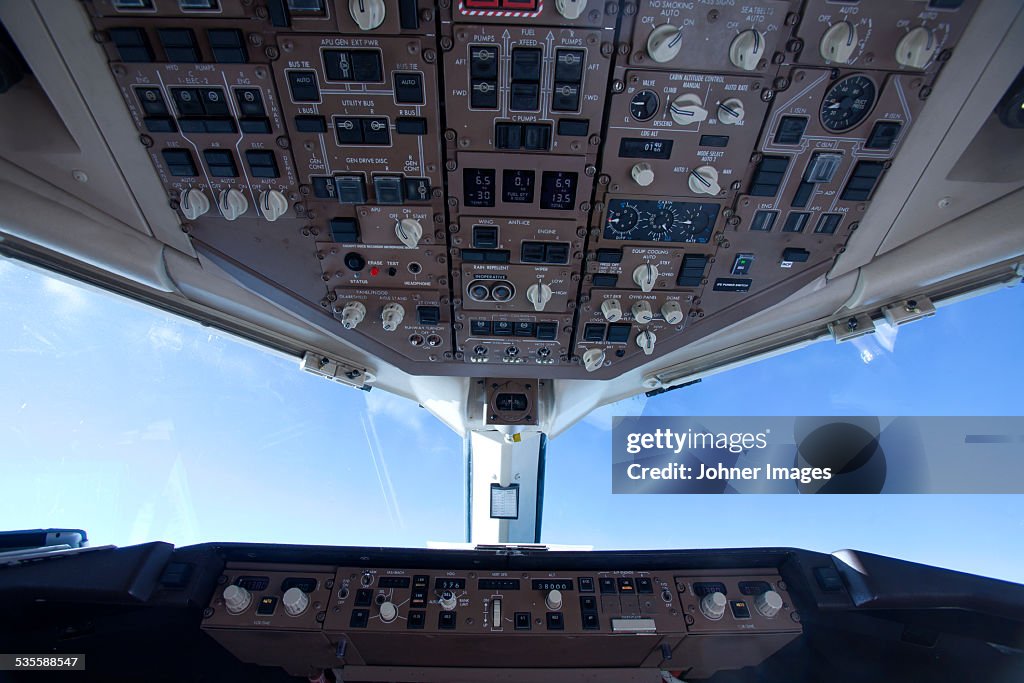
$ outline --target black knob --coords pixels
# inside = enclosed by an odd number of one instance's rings
[[[344,258],[344,262],[347,268],[353,271],[358,272],[365,268],[366,262],[364,257],[360,254],[356,252],[349,252]]]

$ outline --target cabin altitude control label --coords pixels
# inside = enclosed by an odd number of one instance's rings
[[[615,417],[612,432],[612,493],[994,493],[1024,493],[1024,417],[813,417]]]

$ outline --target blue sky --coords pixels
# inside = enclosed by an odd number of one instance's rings
[[[0,260],[0,528],[70,527],[87,529],[94,544],[167,540],[179,545],[215,540],[351,545],[423,546],[428,541],[464,541],[462,439],[413,403],[380,391],[358,392],[298,371],[298,363],[190,322]],[[1018,286],[939,310],[937,317],[849,344],[825,343],[710,378],[703,383],[652,399],[631,399],[598,411],[549,443],[543,541],[593,545],[598,548],[683,548],[788,545],[828,552],[849,547],[1024,582],[1024,495],[812,496],[613,496],[610,492],[610,426],[614,414],[677,415],[1021,415],[1024,366],[1019,359],[1024,288]]]

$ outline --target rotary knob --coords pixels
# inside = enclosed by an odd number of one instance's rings
[[[774,617],[783,608],[783,601],[780,595],[771,589],[755,597],[754,604],[755,608],[759,613],[768,618]]]
[[[366,309],[363,303],[356,301],[352,301],[345,304],[342,310],[342,316],[341,323],[345,329],[355,329],[358,325],[365,317],[366,313]]]
[[[848,21],[843,21],[832,25],[825,31],[820,42],[819,51],[822,58],[827,61],[843,64],[849,63],[857,47],[858,35],[856,27]]]
[[[647,46],[647,54],[654,62],[664,63],[674,59],[680,51],[682,44],[682,34],[681,29],[670,24],[665,24],[655,28],[648,37]]]
[[[700,603],[701,612],[709,619],[714,620],[720,619],[724,616],[727,600],[723,593],[716,591],[715,592],[706,594],[702,599]]]
[[[382,622],[389,623],[393,621],[397,618],[398,612],[397,608],[394,603],[385,600],[379,607],[379,612]]]
[[[210,208],[210,203],[204,192],[195,188],[190,188],[182,191],[179,200],[179,207],[183,215],[190,220],[194,220],[207,213]]]
[[[637,267],[633,273],[633,280],[644,292],[648,292],[652,291],[656,283],[659,272],[657,266],[650,263],[646,263]]]
[[[439,600],[439,603],[442,609],[447,611],[454,610],[457,605],[457,599],[453,591],[447,590],[441,593]]]
[[[726,125],[739,125],[743,123],[745,113],[745,109],[742,101],[736,98],[730,98],[718,104],[717,115],[719,123]]]
[[[653,312],[650,303],[645,300],[634,303],[631,308],[631,311],[636,322],[642,325],[650,323],[653,319]]]
[[[680,125],[687,125],[704,121],[708,115],[707,109],[703,107],[703,102],[699,96],[693,93],[681,95],[674,99],[669,108],[670,114],[674,122]]]
[[[282,604],[287,614],[294,617],[302,614],[307,608],[309,604],[309,599],[306,593],[297,587],[293,587],[286,590],[282,597]]]
[[[352,18],[362,31],[369,31],[378,28],[384,21],[386,14],[386,9],[383,0],[350,0],[349,4],[350,14]]]
[[[243,215],[248,210],[248,201],[243,193],[236,189],[230,189],[221,192],[218,199],[218,207],[223,217],[227,220],[232,221]]]
[[[558,589],[554,589],[549,591],[545,598],[545,605],[549,610],[556,611],[562,609],[563,601],[562,594]]]
[[[552,297],[552,290],[548,285],[541,283],[537,283],[528,287],[526,294],[527,300],[534,305],[535,311],[539,312],[544,310],[545,305]]]
[[[683,321],[684,315],[681,309],[680,304],[676,301],[667,301],[660,307],[660,312],[667,323],[674,325],[678,324]]]
[[[555,6],[560,15],[569,20],[574,20],[580,17],[584,11],[587,5],[587,0],[556,0]]]
[[[277,190],[269,190],[261,193],[259,197],[259,208],[265,219],[271,222],[275,221],[285,213],[286,213],[289,207],[288,201],[284,194]]]
[[[601,311],[606,320],[610,322],[616,322],[620,320],[622,316],[622,311],[619,299],[614,298],[612,299],[605,299],[601,305]]]
[[[765,40],[763,35],[755,29],[747,29],[737,34],[730,45],[729,54],[730,62],[736,67],[747,71],[751,71],[756,69],[765,52]]]
[[[396,222],[395,231],[397,237],[406,247],[413,248],[417,247],[420,240],[423,234],[423,229],[421,224],[418,220],[410,218],[406,218]]]
[[[704,194],[715,196],[721,192],[721,188],[718,183],[718,172],[714,167],[705,165],[693,170],[688,177],[688,185],[691,191],[697,194]]]
[[[593,372],[602,366],[605,360],[605,351],[599,348],[591,348],[584,353],[582,357],[582,362],[585,368],[589,372]]]
[[[923,69],[934,55],[938,47],[938,42],[931,30],[922,26],[918,26],[908,32],[898,43],[895,56],[898,63],[904,66],[916,69]]]
[[[636,342],[639,347],[644,351],[645,355],[652,355],[653,353],[656,341],[656,335],[649,330],[643,330],[637,335]]]
[[[251,593],[243,587],[235,585],[231,585],[223,590],[223,597],[226,609],[231,614],[237,615],[245,611],[250,605],[252,601]]]
[[[404,318],[405,312],[403,305],[395,303],[389,303],[384,306],[381,314],[382,326],[384,331],[391,332],[396,330]]]
[[[654,182],[655,176],[652,168],[650,164],[646,162],[641,162],[634,165],[631,170],[631,175],[634,181],[639,185],[645,187],[650,185]]]

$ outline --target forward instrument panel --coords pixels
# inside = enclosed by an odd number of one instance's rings
[[[771,306],[827,272],[860,222],[895,159],[977,5],[977,0],[687,2],[677,0],[130,0],[88,0],[85,5],[144,149],[195,247],[277,303],[412,374],[494,377],[612,378]]]
[[[687,669],[692,676],[709,676],[720,668],[736,669],[758,664],[802,634],[801,620],[777,571],[766,569],[733,569],[711,573],[699,570],[531,571],[445,570],[352,567],[330,568],[228,564],[203,619],[203,629],[243,662],[280,666],[301,676],[310,668],[348,666],[433,667],[453,666],[453,651],[460,667],[560,668],[567,667],[667,667]]]

